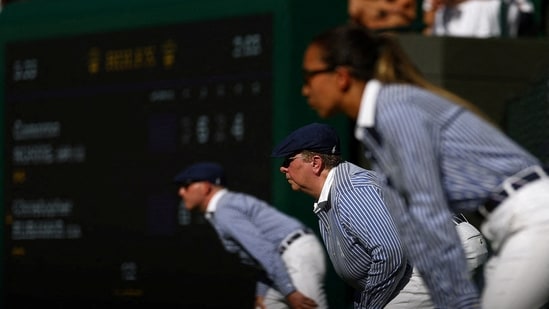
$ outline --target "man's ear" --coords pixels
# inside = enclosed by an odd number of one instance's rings
[[[202,194],[207,195],[211,192],[212,188],[212,184],[206,181],[202,181],[204,182],[201,182],[197,185],[200,185],[200,191],[201,189]]]
[[[321,157],[317,155],[315,155],[311,158],[311,162],[313,169],[313,170],[316,175],[320,175],[324,167],[323,166],[323,161]]]
[[[337,80],[338,86],[342,91],[346,91],[350,86],[352,77],[349,68],[341,66],[335,69],[335,73],[337,74]]]

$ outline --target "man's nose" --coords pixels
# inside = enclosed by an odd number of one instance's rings
[[[307,97],[309,96],[309,91],[310,89],[307,82],[304,82],[302,86],[301,91],[302,96]]]

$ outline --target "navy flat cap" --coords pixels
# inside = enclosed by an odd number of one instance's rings
[[[313,123],[295,130],[291,133],[274,148],[271,155],[273,157],[288,157],[304,150],[325,154],[340,155],[340,139],[335,129],[327,124]]]
[[[179,185],[187,185],[194,182],[201,181],[208,181],[214,184],[219,185],[225,186],[226,184],[225,173],[223,168],[220,164],[213,162],[200,162],[187,167],[183,170],[174,178],[174,182]]]

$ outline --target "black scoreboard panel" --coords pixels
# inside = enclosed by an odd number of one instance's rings
[[[176,241],[180,225],[177,214],[180,207],[172,179],[181,167],[202,160],[217,160],[225,166],[230,179],[243,170],[252,181],[231,183],[231,187],[269,199],[270,178],[264,175],[270,165],[268,157],[271,147],[270,130],[256,130],[270,126],[272,97],[272,18],[269,14],[160,27],[8,44],[6,48],[6,150],[6,175],[12,175],[6,182],[6,204],[8,261],[25,267],[7,267],[8,289],[36,288],[37,294],[46,297],[63,285],[68,295],[92,295],[101,299],[133,292],[147,296],[154,287],[136,286],[129,290],[123,285],[138,280],[149,265],[163,265],[160,261],[148,263],[147,258],[157,256],[140,251],[152,251],[167,261],[179,256],[163,273],[173,272],[172,287],[182,280],[175,277],[189,274],[180,272],[196,267],[189,257],[194,255],[176,246],[193,249]],[[42,268],[33,269],[39,257],[45,265],[64,265],[56,280],[29,285],[28,275],[42,272]],[[88,279],[74,282],[75,273]],[[105,286],[106,282],[120,282],[120,286]],[[155,284],[166,289],[165,284]]]
[[[171,233],[176,220],[166,214],[176,188],[170,185],[175,174],[184,166],[199,160],[217,160],[225,166],[230,179],[244,169],[252,181],[234,183],[230,186],[269,199],[270,180],[264,174],[270,164],[268,157],[271,147],[271,130],[257,130],[271,125],[271,46],[272,38],[270,15],[259,16],[180,25],[167,28],[144,29],[8,45],[6,51],[7,68],[6,121],[7,166],[13,179],[7,183],[13,221],[11,239],[73,239],[90,233],[89,226],[116,229],[116,222],[127,222],[134,233],[151,235]]]
[[[3,169],[1,210],[5,220],[0,231],[3,253],[0,271],[1,308],[25,308],[46,304],[59,308],[150,308],[247,308],[252,306],[257,271],[241,265],[235,257],[226,253],[211,227],[198,216],[185,211],[172,180],[179,170],[196,161],[211,160],[225,165],[230,188],[256,195],[316,229],[316,219],[310,210],[311,198],[302,193],[292,192],[278,169],[278,162],[269,156],[274,144],[293,129],[313,121],[320,121],[301,96],[301,56],[308,39],[325,28],[345,20],[345,4],[326,0],[228,0],[186,1],[160,0],[153,3],[145,0],[77,2],[60,0],[48,3],[37,2],[17,3],[5,8],[0,16],[0,55],[1,140]],[[326,285],[331,308],[345,307],[346,289],[334,272],[329,270]],[[328,121],[342,132],[344,151],[347,144],[347,122],[340,118]]]

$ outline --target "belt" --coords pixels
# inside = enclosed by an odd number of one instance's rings
[[[285,251],[289,246],[289,245],[302,236],[312,233],[308,230],[299,230],[287,236],[281,243],[279,249],[279,254],[283,254]]]
[[[514,192],[525,186],[527,184],[542,178],[547,178],[549,173],[549,168],[543,168],[539,166],[533,166],[522,171],[506,179],[502,184],[500,190],[497,191],[491,194],[484,204],[479,210],[484,216],[492,212],[509,196]]]

